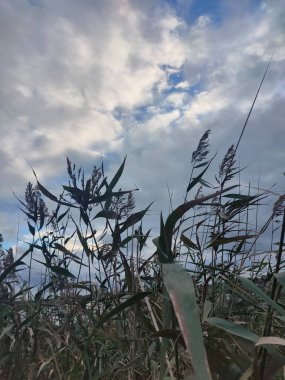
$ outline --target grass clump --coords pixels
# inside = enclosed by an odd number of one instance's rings
[[[285,315],[283,291],[284,280],[282,255],[284,240],[284,194],[278,198],[266,223],[258,231],[251,218],[259,209],[268,193],[242,194],[240,182],[233,183],[239,171],[235,166],[235,148],[230,147],[220,165],[216,183],[212,184],[204,178],[212,159],[208,159],[209,131],[205,131],[192,158],[192,169],[183,203],[173,210],[165,220],[161,215],[160,234],[154,241],[157,250],[148,258],[142,253],[151,233],[143,230],[143,220],[151,205],[140,211],[135,210],[134,190],[119,189],[119,181],[124,169],[125,158],[110,182],[105,175],[103,167],[94,167],[89,177],[67,159],[68,183],[59,197],[52,194],[37,180],[36,185],[28,184],[21,207],[27,218],[27,225],[32,238],[27,250],[16,260],[11,249],[6,252],[1,246],[0,264],[1,296],[1,377],[9,379],[156,379],[168,377],[175,379],[215,379],[244,378],[268,379],[273,377],[285,362],[282,350]],[[272,231],[272,243],[280,233],[276,259],[272,259],[272,246],[257,259],[257,243],[271,227]],[[34,284],[35,270],[41,273],[39,285]],[[45,199],[56,205],[52,212],[48,208]],[[22,271],[28,272],[26,282],[21,281]]]
[[[67,159],[68,181],[59,196],[52,194],[38,179],[35,172],[36,184],[28,184],[20,207],[27,219],[27,227],[32,238],[26,251],[16,258],[11,249],[4,251],[2,234],[0,237],[0,379],[60,379],[64,380],[119,379],[190,379],[207,380],[250,379],[259,380],[282,379],[281,369],[285,364],[284,346],[285,310],[284,296],[285,276],[284,268],[285,198],[283,193],[273,200],[272,210],[262,226],[257,223],[265,199],[272,200],[272,191],[252,193],[252,186],[241,186],[240,171],[236,163],[236,153],[259,91],[260,86],[236,146],[231,145],[222,160],[214,180],[210,181],[206,176],[215,157],[209,157],[209,130],[204,132],[192,157],[192,166],[183,201],[165,218],[161,214],[159,236],[153,239],[153,254],[144,255],[145,245],[150,246],[150,230],[145,230],[143,221],[152,204],[137,212],[135,202],[135,189],[123,190],[118,186],[126,163],[126,157],[110,181],[105,174],[103,166],[95,166],[89,175]]]

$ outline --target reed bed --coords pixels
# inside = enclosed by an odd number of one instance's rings
[[[285,311],[284,298],[285,275],[284,268],[285,195],[257,189],[255,193],[251,184],[245,186],[241,180],[241,171],[236,162],[237,149],[249,118],[247,118],[237,144],[229,147],[220,163],[214,182],[206,178],[215,158],[210,156],[210,130],[205,131],[191,157],[191,168],[182,203],[172,210],[165,219],[161,214],[159,236],[150,239],[151,230],[145,230],[143,221],[153,204],[137,212],[135,202],[136,189],[122,190],[119,184],[126,162],[125,158],[110,181],[105,174],[104,165],[94,167],[91,173],[87,174],[67,159],[68,180],[59,196],[52,194],[38,179],[35,172],[35,184],[28,183],[23,199],[18,199],[20,207],[27,220],[27,227],[32,239],[18,258],[14,256],[12,249],[4,250],[2,234],[0,244],[0,379],[60,379],[64,380],[119,379],[189,379],[206,380],[253,379],[258,380],[283,379],[285,365],[284,344]],[[259,221],[263,211],[263,205],[272,203],[272,210],[261,225]],[[145,246],[153,247],[152,254],[146,255]],[[35,284],[36,271],[40,280]]]

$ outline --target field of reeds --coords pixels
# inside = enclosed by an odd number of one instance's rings
[[[285,277],[283,256],[285,224],[285,195],[241,185],[242,172],[236,162],[238,143],[229,147],[221,161],[213,184],[206,178],[214,157],[210,157],[209,146],[210,131],[208,129],[201,138],[191,160],[192,169],[185,187],[184,202],[177,206],[171,204],[169,216],[160,218],[159,236],[153,238],[151,230],[144,229],[144,219],[153,205],[147,205],[141,210],[136,210],[135,199],[136,189],[120,189],[120,181],[126,162],[125,158],[110,181],[106,176],[103,164],[87,174],[67,159],[67,184],[63,186],[60,196],[53,195],[35,176],[35,184],[28,183],[23,198],[18,199],[19,205],[27,220],[27,228],[32,239],[27,244],[27,249],[16,257],[11,248],[5,251],[2,235],[0,254],[0,380],[60,379],[64,380],[119,379],[175,379],[218,380],[253,379],[257,380],[284,379],[285,357],[285,308],[284,297]],[[262,226],[258,221],[265,203],[273,205]]]

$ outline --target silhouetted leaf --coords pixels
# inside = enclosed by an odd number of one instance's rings
[[[33,237],[35,234],[35,227],[30,224],[31,223],[27,222],[28,223],[28,227],[30,232],[32,235]]]
[[[198,183],[199,183],[200,180],[208,169],[212,161],[213,160],[210,160],[205,169],[195,178],[190,182],[188,186],[186,191],[187,193]]]
[[[225,237],[218,237],[213,239],[213,241],[206,247],[209,247],[224,244],[222,245],[226,244],[239,241],[244,241],[250,239],[256,238],[256,235],[239,235],[241,236]]]
[[[124,232],[126,230],[130,227],[142,220],[142,219],[153,203],[153,201],[146,209],[139,212],[134,213],[130,215],[129,216],[120,228],[120,233]]]
[[[239,194],[227,194],[223,195],[223,197],[228,198],[238,199],[242,200],[249,201],[253,200],[255,197],[256,196],[251,196]]]
[[[31,245],[30,248],[23,253],[20,257],[19,259],[18,259],[0,274],[0,283],[5,280],[6,277],[10,275],[15,269],[18,266],[23,265],[27,265],[22,261],[30,252],[31,254],[32,250]]]
[[[37,303],[40,299],[43,293],[48,289],[54,285],[52,281],[47,284],[35,294],[35,301],[37,301]]]
[[[123,162],[115,175],[108,186],[107,191],[108,189],[108,192],[113,190],[113,189],[116,185],[120,178],[123,172],[125,164],[126,159],[126,155],[123,161]]]
[[[197,250],[199,250],[199,247],[193,242],[192,241],[192,240],[188,238],[183,234],[182,234],[180,238],[180,239],[187,247]]]
[[[68,269],[58,266],[51,265],[50,267],[49,265],[50,270],[55,273],[59,275],[62,275],[64,277],[76,278]]]
[[[127,260],[124,255],[120,250],[120,254],[124,268],[125,276],[125,280],[128,288],[128,292],[131,293],[133,289],[133,276],[129,265]]]
[[[230,187],[216,192],[207,196],[201,197],[185,203],[177,207],[168,217],[163,228],[161,223],[161,233],[159,239],[159,248],[161,252],[163,251],[168,258],[168,262],[173,262],[174,258],[171,252],[172,241],[173,233],[175,226],[177,222],[187,211],[196,206],[201,205],[205,202],[220,195],[221,194],[230,190],[236,187],[235,185]]]
[[[96,329],[102,326],[113,317],[121,312],[127,308],[138,303],[139,302],[147,296],[153,293],[149,292],[140,292],[142,293],[137,293],[133,296],[132,296],[128,299],[116,307],[111,310],[111,311],[101,318],[101,319],[96,326]]]
[[[65,216],[66,216],[69,211],[69,210],[68,208],[65,212],[58,216],[56,220],[58,224]]]
[[[81,244],[83,248],[87,255],[91,254],[92,252],[89,248],[88,244],[87,243],[87,239],[83,237],[78,227],[76,225],[77,234],[79,238]]]
[[[48,198],[55,202],[58,202],[58,200],[56,196],[55,196],[51,193],[43,186],[41,185],[39,181],[37,181],[37,186],[38,184],[39,189],[43,195],[44,195]]]
[[[194,169],[200,168],[206,166],[209,162],[210,161],[205,161],[207,162],[204,162],[195,166],[194,165]]]
[[[90,222],[89,219],[88,215],[87,214],[83,208],[81,206],[80,209],[80,216],[84,222],[87,227],[88,227]]]

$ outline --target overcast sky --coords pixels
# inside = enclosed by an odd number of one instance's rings
[[[114,173],[127,153],[126,168],[122,183],[127,188],[137,186],[142,190],[138,195],[138,203],[141,208],[155,200],[150,216],[158,228],[160,210],[168,211],[167,180],[175,201],[182,201],[190,170],[191,155],[203,133],[210,128],[212,153],[217,152],[216,167],[229,146],[236,142],[270,57],[274,53],[270,68],[238,153],[241,166],[249,165],[244,174],[245,179],[257,184],[260,175],[260,187],[268,187],[277,181],[277,190],[284,191],[285,151],[285,9],[284,0],[253,1],[191,0],[0,0],[0,88],[1,168],[0,197],[0,230],[7,241],[16,241],[18,216],[25,227],[24,218],[17,209],[13,191],[22,198],[27,181],[35,181],[27,161],[33,166],[41,182],[48,188],[58,194],[65,177],[67,156],[87,169],[95,164],[100,165],[103,158],[107,172]]]

